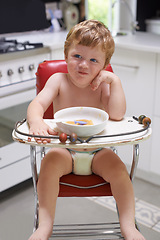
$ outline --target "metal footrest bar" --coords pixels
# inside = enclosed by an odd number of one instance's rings
[[[107,239],[109,240],[124,239],[121,235],[120,227],[119,222],[115,223],[103,223],[83,224],[76,224],[58,225],[54,225],[53,230],[53,232],[51,238],[56,239],[61,239],[63,238],[68,239],[73,238],[77,240],[79,239],[81,240],[90,239],[103,240]]]

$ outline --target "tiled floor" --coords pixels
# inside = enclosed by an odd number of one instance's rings
[[[136,203],[136,218],[137,222],[143,224],[143,225],[160,233],[160,208],[157,207],[144,201],[139,199],[135,199]],[[116,205],[115,200],[111,197],[107,197],[109,198],[87,198],[90,200],[115,212],[116,212]]]
[[[21,185],[19,189],[14,189],[10,191],[3,195],[0,201],[0,240],[27,240],[30,235],[32,231],[33,225],[34,201],[33,193],[33,189],[30,181],[22,185]],[[55,222],[56,224],[77,223],[109,222],[116,221],[117,219],[117,215],[115,212],[115,204],[113,198],[95,198],[91,200],[90,198],[59,198],[57,202],[56,217]],[[136,214],[138,222],[140,226],[141,231],[147,240],[160,240],[160,187],[158,187],[140,180],[135,179],[134,185],[136,200]]]

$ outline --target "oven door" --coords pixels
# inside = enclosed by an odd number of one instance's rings
[[[46,48],[35,51],[29,50],[22,53],[14,53],[6,55],[0,56],[0,70],[1,74],[0,81],[0,184],[0,192],[1,192],[17,184],[22,182],[31,177],[30,160],[30,150],[29,146],[13,142],[12,137],[12,133],[14,126],[16,122],[26,118],[27,108],[30,102],[36,95],[36,90],[35,86],[36,84],[35,73],[39,63],[45,60],[50,60],[50,51]],[[8,76],[9,70],[12,70],[12,74]],[[18,71],[23,67],[24,72]],[[32,65],[32,72],[29,67]]]

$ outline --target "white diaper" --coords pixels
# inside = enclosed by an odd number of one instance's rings
[[[68,149],[72,156],[73,162],[73,173],[77,175],[91,175],[92,173],[92,161],[94,156],[96,152],[100,151],[103,148],[99,148],[93,151],[82,152],[80,151],[76,151],[72,149]]]

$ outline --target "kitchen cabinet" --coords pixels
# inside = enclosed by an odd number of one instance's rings
[[[157,54],[156,75],[155,92],[155,104],[153,110],[154,108],[153,117],[153,122],[152,126],[153,130],[152,142],[151,149],[151,171],[157,173],[155,174],[160,175],[160,158],[159,145],[160,127],[160,54]]]
[[[31,178],[30,156],[30,149],[28,145],[24,144],[20,144],[16,142],[14,142],[2,148],[0,148],[0,184],[0,192],[1,192],[11,187],[28,179]],[[37,158],[38,166],[40,166],[40,151],[38,151]]]
[[[157,54],[157,60],[156,75],[156,79],[155,94],[155,99],[154,114],[155,116],[160,117],[160,54]]]
[[[158,139],[160,132],[160,110],[159,106],[160,98],[159,91],[160,93],[160,67],[160,53],[158,56],[158,64],[157,61],[157,53],[150,51],[144,51],[126,48],[121,46],[117,46],[114,55],[112,58],[111,62],[114,72],[120,77],[125,93],[126,97],[127,107],[126,116],[132,116],[134,115],[138,117],[139,115],[144,114],[152,119],[152,125],[153,131],[152,135],[150,139],[140,144],[140,160],[138,165],[137,176],[143,179],[159,184],[160,180],[160,161],[158,161],[159,155],[157,147]],[[122,160],[128,165],[130,165],[131,152],[130,146],[124,147],[118,149],[119,154]]]
[[[138,51],[134,51],[126,49],[121,48],[117,48],[112,59],[111,63],[113,67],[114,72],[120,77],[125,93],[127,104],[127,110],[126,114],[129,116],[135,115],[138,116],[142,114],[146,115],[151,116],[153,112],[154,98],[155,78],[156,68],[156,53],[150,53]]]
[[[29,158],[29,149],[27,145],[25,145],[19,146],[19,143],[12,143],[2,148],[0,148],[0,154],[1,158],[0,165],[0,183],[1,181],[0,188],[0,192],[21,182],[31,177],[31,172],[29,164],[30,159]],[[19,149],[16,152],[15,149]]]

